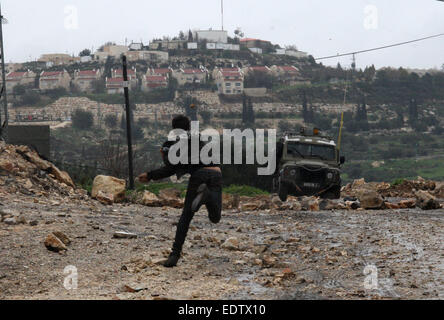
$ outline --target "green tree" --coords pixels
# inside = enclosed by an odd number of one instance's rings
[[[91,50],[87,49],[83,49],[85,50],[82,50],[79,54],[80,57],[89,56],[91,56]]]
[[[199,113],[202,118],[203,122],[205,125],[209,125],[211,122],[212,117],[212,113],[211,112],[206,110],[203,110],[199,112]]]
[[[255,123],[255,116],[253,104],[251,98],[249,98],[248,101],[248,106],[247,111],[248,117],[248,123],[253,124]]]
[[[247,123],[248,121],[248,113],[247,98],[245,94],[245,92],[242,97],[242,123]]]
[[[80,109],[76,109],[72,114],[71,119],[72,117],[72,125],[74,128],[83,130],[90,129],[94,125],[94,121],[93,114],[92,112]]]
[[[117,122],[118,120],[116,115],[112,114],[107,114],[104,119],[105,125],[110,129],[112,129],[116,127],[117,126]]]
[[[25,86],[19,84],[15,86],[14,85],[13,91],[13,95],[16,96],[20,96],[25,94],[26,90]]]
[[[41,100],[41,96],[36,92],[32,91],[28,91],[23,95],[21,100],[23,105],[34,105],[40,102]]]
[[[94,80],[91,82],[92,92],[96,94],[104,93],[105,91],[105,81],[102,79],[98,79],[100,80]]]

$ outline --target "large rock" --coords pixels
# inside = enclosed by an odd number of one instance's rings
[[[416,199],[404,199],[406,200],[401,200],[399,203],[399,205],[401,209],[414,208],[416,207]]]
[[[104,194],[112,195],[113,199],[113,202],[122,202],[125,198],[126,182],[124,180],[109,176],[100,175],[95,177],[93,184],[91,195],[93,198],[97,198],[97,197],[101,191]]]
[[[426,210],[430,210],[437,209],[441,208],[439,203],[433,195],[428,192],[423,190],[420,190],[415,193],[415,195],[417,199],[417,204],[421,209]]]
[[[358,191],[357,198],[359,199],[360,205],[362,208],[367,209],[379,209],[383,208],[384,204],[384,201],[382,197],[376,191],[368,189],[363,189]]]
[[[169,188],[167,189],[162,189],[159,193],[159,199],[160,199],[163,206],[173,207],[174,208],[182,208],[184,204],[184,199],[181,198],[181,191],[178,189],[173,188]]]
[[[434,196],[441,199],[444,199],[444,182],[438,182],[435,187]]]
[[[62,240],[61,240],[53,234],[49,234],[46,238],[44,242],[44,244],[48,250],[56,252],[64,251],[68,249],[67,248],[63,242]]]
[[[235,237],[230,237],[232,238],[228,238],[221,246],[221,248],[229,250],[238,250],[239,248],[239,240]]]
[[[239,195],[235,195],[223,193],[222,196],[222,204],[223,210],[234,209],[239,209],[240,199]]]
[[[149,191],[144,191],[142,198],[140,202],[143,205],[152,207],[156,207],[161,206],[161,202],[159,198],[153,193]]]
[[[105,205],[112,205],[114,202],[114,198],[112,194],[108,193],[106,193],[100,190],[97,194],[95,198],[100,202]]]
[[[240,210],[243,211],[248,211],[265,210],[270,209],[272,206],[272,202],[270,196],[266,195],[260,195],[252,198],[248,198],[248,200],[241,202],[240,206]]]
[[[313,196],[309,197],[303,197],[301,200],[301,204],[302,210],[307,211],[318,211],[320,210],[319,203],[319,199]]]
[[[353,181],[351,185],[351,189],[356,189],[361,187],[366,184],[365,179],[363,178],[359,179],[357,179]]]
[[[71,240],[63,233],[59,231],[55,231],[54,233],[53,231],[53,235],[57,237],[57,238],[63,242],[63,244],[67,245],[71,244]]]
[[[50,162],[43,159],[34,151],[30,150],[30,148],[26,146],[19,146],[14,150],[26,160],[32,163],[36,166],[41,170],[45,171],[54,175],[54,176],[60,183],[64,183],[69,186],[75,188],[75,185],[67,172],[59,170],[55,165]]]
[[[0,159],[0,169],[5,171],[10,172],[12,173],[15,167],[15,166],[12,162],[7,160],[8,159]]]
[[[50,172],[55,176],[58,181],[74,188],[75,186],[71,178],[67,172],[59,170],[57,167],[51,164],[51,167]]]
[[[346,208],[346,206],[344,204],[337,200],[324,199],[319,202],[319,209],[322,210],[341,210]]]

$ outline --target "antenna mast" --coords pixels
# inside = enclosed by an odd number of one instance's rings
[[[222,28],[222,32],[224,29],[224,7],[223,0],[221,0],[221,16]]]

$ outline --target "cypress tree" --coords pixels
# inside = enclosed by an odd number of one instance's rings
[[[245,93],[244,93],[242,97],[242,123],[247,123],[248,121],[248,116],[247,103],[247,99]]]
[[[251,98],[249,98],[248,101],[248,122],[252,124],[256,123],[255,122],[255,117],[253,105]]]

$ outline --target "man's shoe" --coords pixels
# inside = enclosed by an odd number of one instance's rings
[[[170,268],[176,266],[179,259],[180,259],[180,255],[173,253],[171,253],[168,258],[164,263],[164,267]]]
[[[206,184],[202,184],[198,187],[197,191],[197,195],[193,201],[192,204],[191,208],[193,213],[197,212],[200,208],[205,202],[209,192],[208,188]]]

